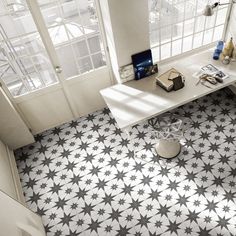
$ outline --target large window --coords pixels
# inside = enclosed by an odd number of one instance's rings
[[[224,32],[228,9],[228,5],[218,7],[215,11],[214,15],[210,17],[206,17],[202,15],[203,10],[206,4],[211,4],[214,2],[203,0],[149,0],[149,10],[150,14],[149,16],[151,48],[153,53],[154,61],[160,61],[200,47],[222,39]],[[224,1],[225,3],[230,1]]]
[[[58,58],[63,71],[63,78],[61,74],[59,78],[65,79],[70,78],[96,69],[106,64],[104,48],[102,43],[97,15],[94,0],[38,0],[38,6],[34,4],[34,11],[30,11],[28,6],[26,0],[0,0],[0,79],[14,97],[26,94],[33,91],[49,86],[58,82],[58,76],[55,72],[51,62],[47,53],[51,53],[44,45],[32,16],[33,12],[41,11],[43,19],[41,22],[41,28],[47,29],[53,45],[51,51],[55,51]],[[37,19],[42,16],[35,14]]]

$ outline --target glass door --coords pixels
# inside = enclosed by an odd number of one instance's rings
[[[50,61],[44,45],[42,42],[41,37],[36,26],[31,14],[25,1],[12,1],[0,0],[0,79],[13,97],[15,97],[26,94],[45,87],[49,86],[58,82],[58,80],[53,67]]]
[[[43,18],[49,33],[50,37],[55,48],[65,77],[67,79],[84,73],[89,72],[106,65],[105,53],[103,43],[101,37],[101,32],[98,19],[96,5],[94,0],[37,0],[38,4],[40,8]]]

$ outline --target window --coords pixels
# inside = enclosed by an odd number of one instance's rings
[[[226,19],[229,5],[221,6],[217,8],[213,16],[209,17],[202,16],[202,12],[207,3],[205,0],[149,0],[149,14],[150,36],[151,45],[154,61],[160,61],[203,46],[222,39],[224,32]],[[208,1],[211,5],[213,2]],[[229,2],[228,0],[223,2]]]

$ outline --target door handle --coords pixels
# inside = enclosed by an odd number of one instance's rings
[[[62,68],[60,66],[56,66],[55,68],[55,72],[58,74],[60,74],[62,72]]]

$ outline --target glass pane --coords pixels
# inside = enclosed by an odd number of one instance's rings
[[[172,39],[174,40],[179,38],[182,37],[183,31],[183,22],[179,23],[177,23],[172,26]]]
[[[215,13],[214,15],[210,17],[206,17],[206,29],[213,28],[214,26],[216,15]]]
[[[98,17],[97,19],[96,9],[95,5],[94,0],[85,0],[83,1],[79,0],[75,0],[80,18],[80,24],[82,24],[86,29],[91,30],[94,32],[99,32]]]
[[[1,26],[2,26],[5,32],[9,38],[17,37],[22,36],[29,33],[37,32],[37,29],[32,18],[32,17],[29,12],[23,12],[25,13],[24,15],[20,15],[16,13],[13,12],[12,14],[1,16],[0,17]]]
[[[58,25],[61,23],[61,19],[62,19],[60,8],[58,7],[57,2],[50,3],[46,4],[40,3],[42,1],[39,1],[39,5],[44,7],[41,7],[42,10],[41,11],[44,18],[45,22],[48,27]]]
[[[204,28],[206,17],[202,16],[200,16],[195,19],[196,20],[195,27],[195,32],[199,32],[204,30]]]
[[[98,52],[102,50],[101,46],[101,42],[99,36],[100,35],[95,35],[97,36],[93,36],[93,37],[88,39],[89,49],[90,49],[90,53],[94,53]]]
[[[161,7],[161,9],[159,11],[160,16],[160,20],[162,27],[165,26],[170,25],[172,22],[172,16],[175,9],[174,10],[174,5],[172,8],[172,5],[167,2],[162,2]]]
[[[154,29],[156,30],[151,30],[150,33],[150,39],[151,47],[155,47],[155,46],[159,45],[159,41],[160,35],[159,29]]]
[[[167,44],[165,44],[161,46],[161,60],[165,59],[170,57],[170,52],[171,44],[169,43]]]
[[[212,42],[213,29],[209,29],[211,30],[206,30],[204,34],[204,38],[203,43],[204,45],[208,44]]]
[[[80,73],[84,73],[89,71],[93,69],[92,64],[90,58],[91,57],[84,57],[86,58],[82,58],[78,60],[79,67],[80,71]]]
[[[97,53],[99,54],[92,55],[93,65],[94,63],[94,68],[98,68],[105,65],[105,55],[101,53]]]
[[[172,42],[172,56],[174,56],[180,54],[181,54],[182,44],[182,38],[181,40],[177,40]]]
[[[193,36],[191,36],[193,35],[189,36],[183,39],[183,52],[190,51],[192,48],[192,44]]]
[[[75,76],[78,74],[79,74],[79,72],[77,68],[76,63],[74,59],[74,52],[70,45],[65,45],[65,46],[57,48],[56,49],[60,62],[61,66],[62,64],[63,75],[67,78]]]
[[[27,78],[28,83],[32,91],[33,90],[38,89],[43,87],[43,81],[42,83],[40,76],[41,78],[41,75],[37,73],[31,73],[33,74],[29,74],[29,76]]]
[[[185,20],[193,18],[195,16],[196,6],[197,1],[186,1],[185,10]]]
[[[203,32],[199,32],[201,33],[198,33],[194,35],[193,46],[194,49],[199,47],[202,46]]]
[[[164,28],[161,28],[161,42],[162,44],[166,42],[169,42],[171,39],[171,26],[168,26]]]
[[[21,80],[16,76],[17,77],[8,78],[7,80],[3,80],[5,83],[8,89],[13,96],[19,96],[28,92],[28,90]]]
[[[25,44],[23,43],[26,41],[22,40],[20,37],[15,39],[10,40],[11,43],[14,49],[15,51],[16,49],[17,54],[18,52],[20,56],[24,56],[28,55],[28,51]]]
[[[160,48],[159,47],[156,47],[152,48],[152,54],[153,62],[158,62],[160,59]]]
[[[219,10],[218,9],[216,21],[216,25],[220,25],[225,23],[227,12],[227,8],[224,8]]]
[[[37,54],[35,53],[43,52],[45,51],[44,46],[40,37],[36,37],[39,35],[35,33],[36,34],[32,34],[22,37],[22,39],[21,40],[25,47],[28,52],[28,55]]]
[[[56,83],[57,81],[56,75],[50,71],[48,70],[40,70],[39,73],[41,77],[42,80],[43,78],[43,82],[47,85],[50,85]]]
[[[173,22],[180,22],[184,20],[184,14],[185,4],[183,0],[181,3],[177,4],[174,5],[173,10],[172,18]]]
[[[84,40],[73,44],[73,48],[75,52],[76,56],[81,57],[88,56],[89,54],[89,53],[86,41]]]
[[[194,17],[193,19],[187,20],[185,21],[184,26],[184,36],[189,36],[187,35],[193,34],[194,22]]]
[[[222,40],[223,31],[224,29],[224,25],[219,26],[215,27],[214,33],[213,40],[214,41]]]
[[[21,57],[21,62],[22,62],[24,67],[26,70],[28,74],[35,72],[35,69],[33,63],[30,58],[26,57],[22,58]]]

